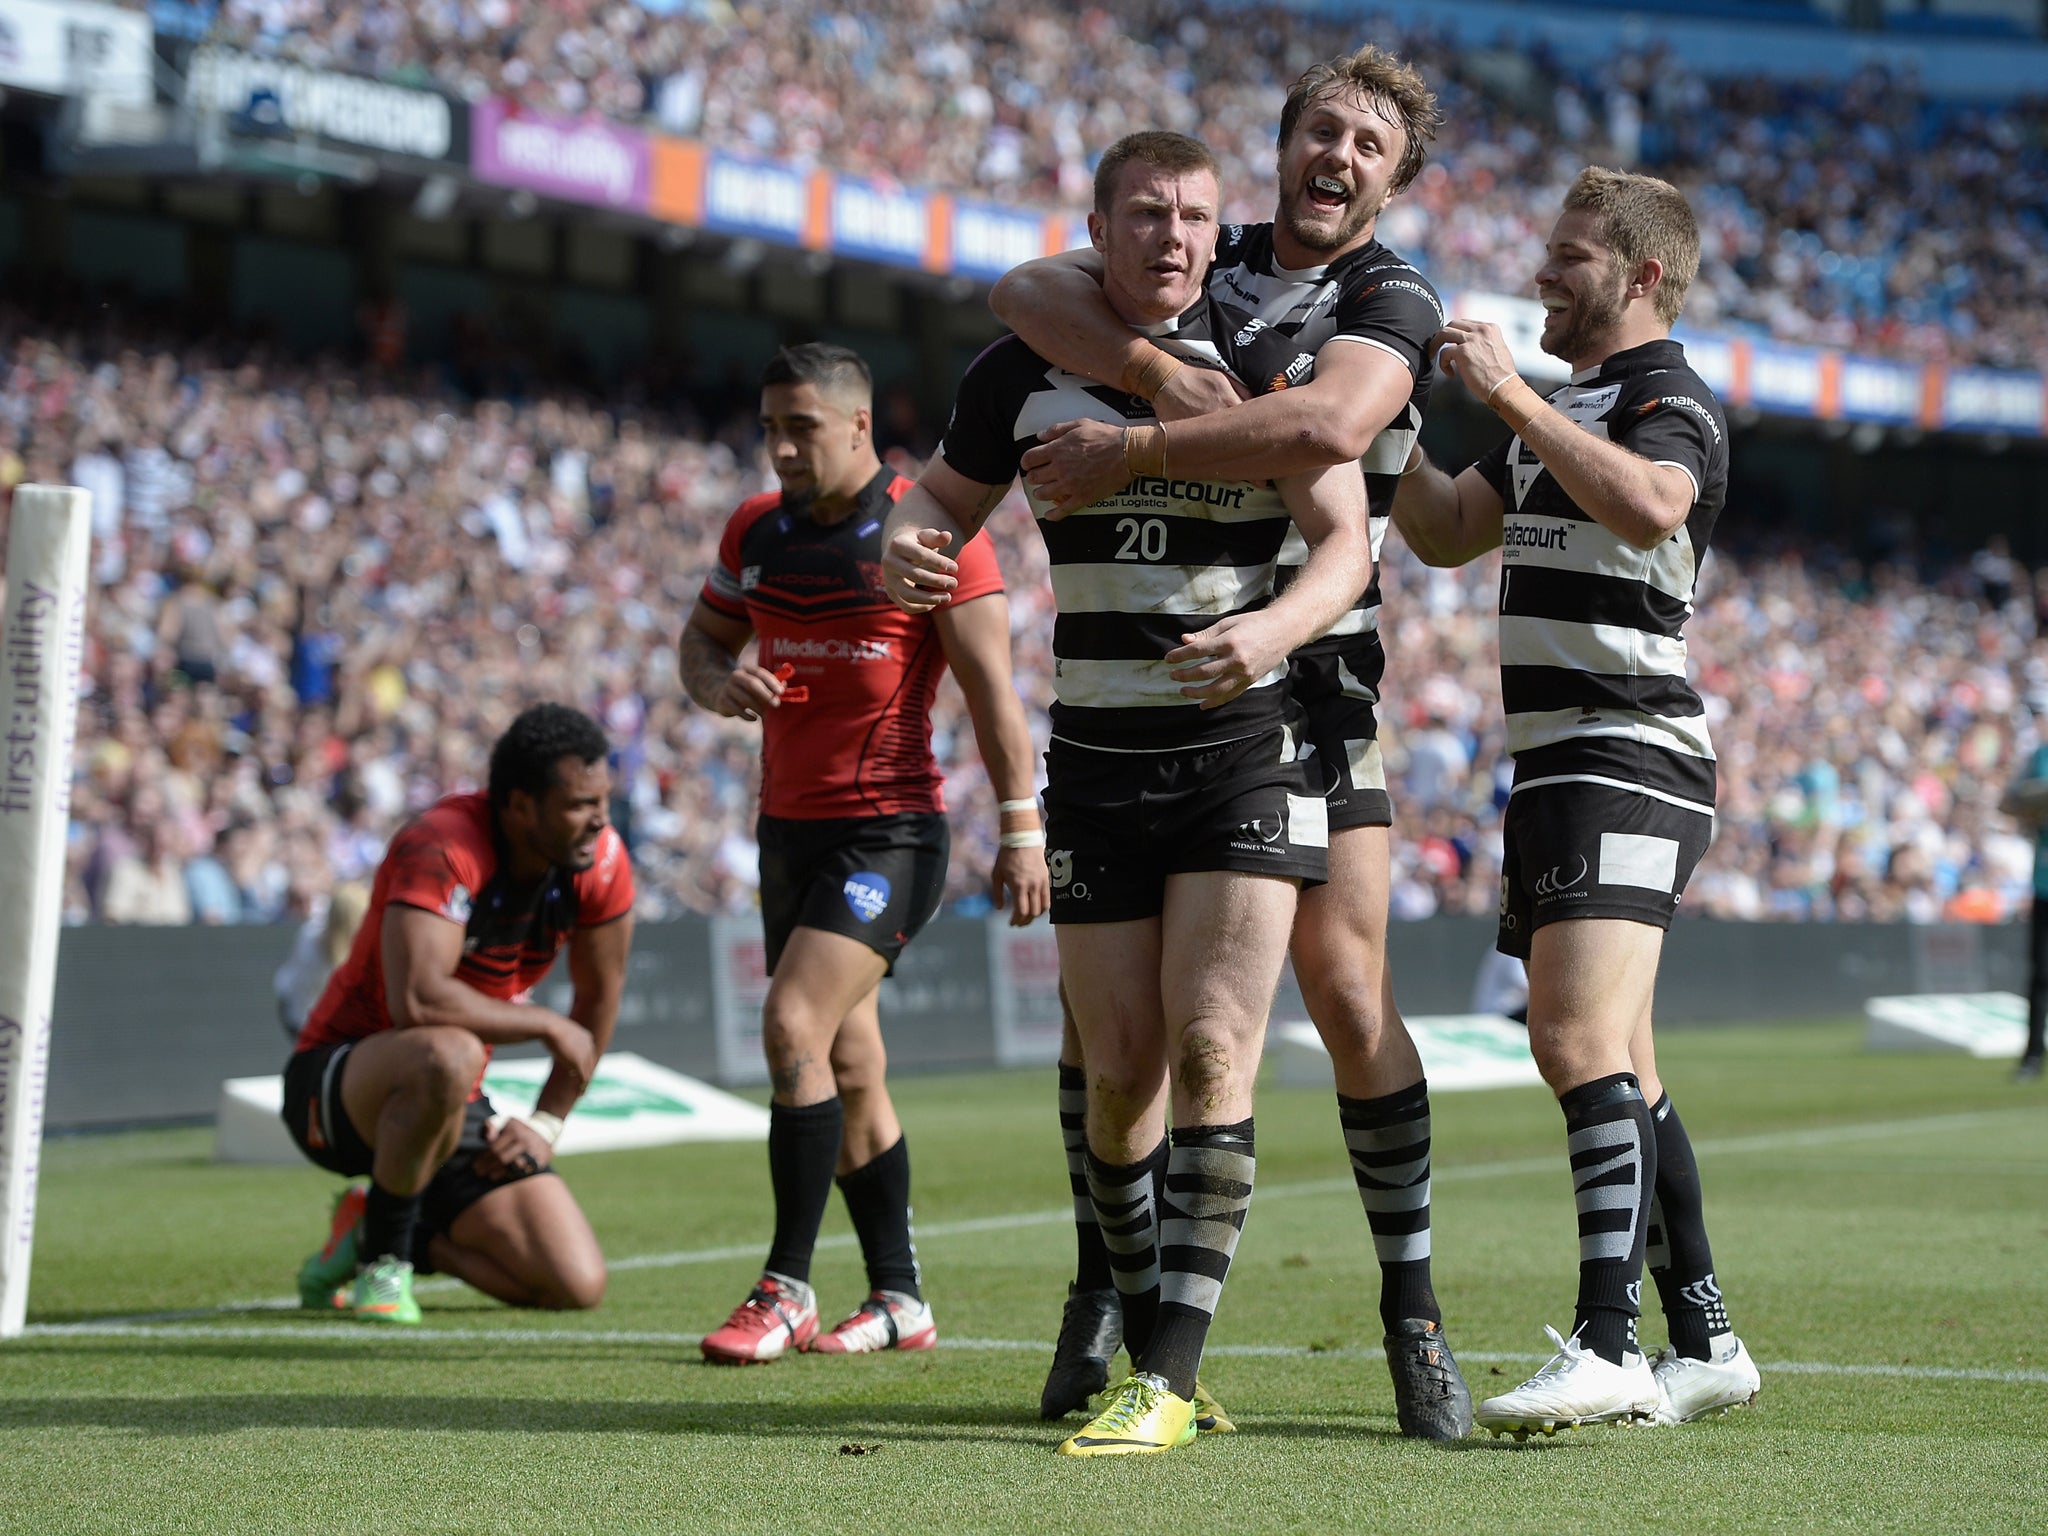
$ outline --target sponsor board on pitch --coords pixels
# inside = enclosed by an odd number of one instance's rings
[[[1866,1050],[1878,1052],[1948,1052],[1993,1059],[2018,1058],[2026,1043],[2027,1004],[2024,998],[2011,992],[1982,992],[1876,997],[1866,1001]]]
[[[1422,1060],[1431,1093],[1540,1084],[1542,1080],[1529,1049],[1527,1029],[1502,1015],[1466,1014],[1406,1019],[1405,1024]],[[1313,1024],[1306,1021],[1276,1021],[1270,1028],[1268,1053],[1274,1062],[1275,1080],[1286,1086],[1329,1087],[1333,1077],[1329,1054]]]
[[[761,1107],[629,1052],[612,1052],[603,1058],[585,1095],[567,1119],[556,1151],[561,1155],[706,1141],[757,1141],[766,1139],[769,1116]],[[216,1161],[291,1164],[303,1160],[282,1124],[283,1082],[281,1076],[231,1079],[223,1083],[216,1125]],[[517,1116],[531,1111],[552,1066],[547,1059],[494,1060],[485,1076],[484,1089],[497,1110]]]

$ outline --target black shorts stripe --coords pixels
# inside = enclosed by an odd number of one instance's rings
[[[1568,667],[1517,665],[1501,666],[1502,701],[1506,714],[1539,713],[1572,709],[1634,711],[1665,718],[1695,718],[1704,714],[1704,705],[1685,678],[1676,676],[1621,676],[1588,672]]]
[[[1053,652],[1062,660],[1127,661],[1155,661],[1182,644],[1184,636],[1210,628],[1229,614],[1181,614],[1091,612],[1061,614],[1054,625]],[[1233,612],[1249,612],[1265,606],[1264,599]]]
[[[1051,565],[1085,564],[1130,565],[1134,563],[1126,552],[1121,560],[1118,553],[1144,547],[1129,525],[1157,522],[1165,525],[1163,547],[1171,565],[1193,568],[1209,566],[1256,566],[1274,560],[1291,522],[1285,517],[1225,522],[1138,511],[1123,515],[1092,513],[1039,523]]]
[[[1622,627],[1666,637],[1678,636],[1689,613],[1689,604],[1638,579],[1516,563],[1506,567],[1512,578],[1504,583],[1503,615]]]

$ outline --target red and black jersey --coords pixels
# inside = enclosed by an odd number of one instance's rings
[[[610,922],[631,910],[635,889],[628,856],[618,834],[609,827],[599,836],[592,867],[579,873],[553,868],[540,882],[521,888],[505,878],[493,814],[486,793],[445,797],[398,832],[377,871],[368,910],[346,959],[330,978],[298,1039],[302,1051],[391,1029],[381,951],[383,916],[392,903],[429,910],[465,927],[464,952],[455,977],[488,996],[507,1001],[519,998],[544,977],[573,931]]]
[[[780,492],[749,498],[730,519],[702,599],[720,615],[749,623],[759,637],[760,665],[781,672],[790,691],[778,707],[764,712],[762,812],[783,819],[822,819],[943,811],[942,775],[930,751],[930,706],[946,661],[933,619],[900,611],[886,596],[882,567],[882,530],[888,511],[912,483],[884,468],[862,491],[852,514],[829,525],[783,503]],[[960,568],[955,604],[1004,590],[989,539],[979,534],[955,554]]]

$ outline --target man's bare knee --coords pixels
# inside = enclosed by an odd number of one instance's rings
[[[466,1029],[439,1027],[423,1031],[416,1045],[416,1064],[398,1090],[401,1095],[413,1097],[429,1106],[445,1110],[459,1110],[482,1073],[487,1059],[483,1043]]]
[[[1215,1109],[1223,1103],[1238,1073],[1243,1044],[1237,1020],[1211,1014],[1192,1019],[1182,1032],[1176,1072],[1181,1097],[1203,1109]]]
[[[608,1269],[600,1258],[556,1268],[543,1287],[538,1288],[538,1307],[549,1310],[593,1310],[602,1303],[608,1284]]]

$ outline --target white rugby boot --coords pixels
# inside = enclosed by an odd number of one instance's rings
[[[1498,1436],[1510,1433],[1523,1440],[1531,1433],[1553,1434],[1558,1430],[1589,1423],[1628,1422],[1651,1419],[1662,1399],[1648,1360],[1637,1354],[1632,1365],[1615,1365],[1581,1346],[1576,1336],[1568,1340],[1546,1324],[1545,1332],[1558,1351],[1548,1363],[1519,1387],[1481,1402],[1475,1413],[1476,1424]]]
[[[1659,1352],[1652,1362],[1652,1371],[1662,1395],[1653,1422],[1659,1425],[1676,1425],[1752,1403],[1760,1391],[1760,1373],[1740,1339],[1730,1336],[1730,1342],[1706,1360],[1681,1356],[1669,1347]]]

